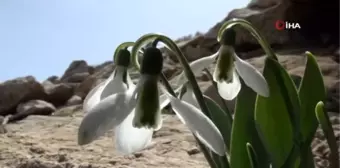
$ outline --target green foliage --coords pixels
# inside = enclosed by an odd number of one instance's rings
[[[268,167],[281,168],[314,167],[313,157],[311,151],[310,145],[316,129],[318,125],[314,110],[317,103],[325,100],[325,88],[323,82],[323,78],[315,58],[311,53],[307,52],[307,61],[304,75],[298,89],[292,78],[280,63],[277,57],[272,51],[269,46],[266,46],[266,42],[260,42],[267,54],[263,74],[269,86],[270,96],[266,97],[259,96],[242,82],[241,92],[238,95],[234,115],[234,119],[230,128],[229,121],[220,115],[226,113],[209,99],[204,98],[209,107],[210,115],[219,116],[212,120],[221,131],[225,140],[226,146],[230,147],[229,156],[230,168],[255,168],[259,167],[264,168]],[[330,139],[329,143],[333,143],[334,134],[330,128],[328,117],[322,112],[317,112],[318,119]],[[256,31],[256,29],[251,29],[251,24],[245,21],[238,19],[234,21],[228,21],[229,26],[225,25],[224,28],[229,28],[235,25],[239,22],[241,26],[245,26],[249,31]],[[256,32],[252,34],[259,40],[263,39],[260,33]],[[334,152],[333,157],[339,154]],[[337,151],[336,147],[334,147],[333,151]],[[221,121],[225,119],[225,124]],[[225,134],[230,132],[230,136]],[[216,167],[225,167],[220,165]]]
[[[248,22],[242,19],[233,19],[223,24],[219,33],[218,42],[225,29],[231,29],[236,25],[240,26],[251,32],[251,33],[260,43],[267,55],[263,72],[263,76],[268,84],[270,93],[269,97],[263,97],[257,94],[242,81],[242,86],[236,100],[236,105],[234,113],[234,118],[232,120],[230,111],[222,108],[210,98],[202,95],[191,69],[179,48],[166,37],[153,34],[149,35],[143,36],[141,41],[146,41],[160,37],[164,40],[169,47],[176,53],[184,69],[186,75],[191,84],[198,103],[203,113],[209,117],[220,131],[224,140],[225,146],[229,149],[226,156],[220,156],[215,154],[206,147],[196,138],[210,166],[216,168],[298,168],[315,167],[311,150],[311,142],[319,122],[325,134],[331,150],[331,162],[333,167],[338,166],[338,161],[339,153],[336,144],[333,130],[326,112],[323,111],[323,102],[326,98],[322,74],[315,58],[311,53],[307,52],[307,59],[305,72],[301,82],[297,87],[292,78],[281,64],[273,51],[258,30]],[[134,58],[141,44],[137,43],[136,46],[132,51]]]
[[[263,136],[263,140],[266,148],[270,154],[273,166],[277,167],[281,167],[289,156],[290,152],[293,148],[295,136],[293,135],[297,135],[294,129],[294,125],[297,125],[295,119],[298,118],[299,102],[297,92],[293,82],[288,74],[278,62],[270,58],[266,58],[265,66],[263,74],[266,79],[269,86],[270,92],[270,97],[264,97],[258,96],[256,104],[255,115],[255,120],[258,125],[258,129],[262,132]]]
[[[263,168],[268,167],[267,160],[268,162],[267,154],[257,133],[256,127],[254,119],[254,111],[255,107],[256,93],[244,84],[242,84],[242,88],[237,98],[234,120],[232,130],[230,161],[231,167],[250,167],[251,163],[245,158],[248,158],[248,154],[246,146],[246,143],[250,143],[254,145],[255,150],[258,151],[261,158],[259,158],[259,166]]]
[[[259,32],[248,22],[241,19],[236,19],[227,22],[221,28],[227,29],[237,25],[243,26],[252,33],[262,46],[268,55],[266,59],[263,74],[269,86],[270,97],[263,97],[258,95],[252,90],[242,83],[242,88],[237,98],[232,127],[230,145],[229,160],[231,168],[255,168],[259,167],[264,168],[268,167],[279,168],[297,168],[314,167],[313,157],[310,146],[315,132],[318,125],[317,118],[325,133],[332,152],[333,167],[339,156],[335,142],[334,134],[326,112],[324,113],[319,102],[316,111],[316,117],[314,112],[317,102],[325,100],[325,87],[323,82],[323,78],[315,58],[311,53],[307,52],[307,60],[305,72],[299,85],[294,82],[291,77],[281,64],[266,42],[260,40],[264,40]],[[209,108],[211,114],[217,113],[222,114],[221,109],[215,110]],[[230,127],[226,127],[221,131],[229,132]],[[225,145],[229,145],[227,139]],[[224,31],[225,30],[220,30],[220,34]],[[219,120],[219,126],[221,121]],[[229,137],[224,135],[228,139]]]

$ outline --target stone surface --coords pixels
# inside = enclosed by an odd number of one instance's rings
[[[6,115],[15,113],[16,108],[18,104],[27,101],[34,99],[45,99],[46,95],[42,86],[39,82],[36,81],[34,77],[30,76],[26,76],[26,77],[17,78],[15,79],[6,81],[2,83],[0,83],[0,115]]]
[[[202,153],[197,150],[197,146],[191,132],[180,122],[176,116],[170,115],[164,115],[164,126],[153,135],[153,144],[143,151],[126,156],[122,156],[114,150],[114,144],[112,140],[112,132],[101,138],[93,143],[81,147],[77,145],[77,129],[83,116],[82,112],[78,112],[74,117],[65,117],[31,116],[15,124],[8,124],[8,134],[0,134],[0,165],[10,168],[22,167],[36,165],[43,167],[50,168],[60,167],[64,168],[68,165],[73,165],[77,168],[82,167],[95,167],[106,168],[110,167],[139,168],[181,168],[186,167],[205,168],[208,166],[203,157]]]
[[[45,81],[43,84],[44,89],[47,95],[47,100],[56,106],[59,106],[65,104],[69,98],[73,95],[74,89],[74,85],[73,85],[69,83],[63,83],[53,84],[52,82]]]
[[[10,116],[8,122],[13,122],[24,119],[25,118],[28,116],[33,115],[49,115],[53,113],[56,109],[52,104],[42,100],[30,100],[30,101],[23,103],[19,104],[16,111],[17,111],[14,115]]]
[[[114,145],[112,140],[113,134],[110,132],[98,140],[90,144],[81,147],[77,145],[77,129],[83,116],[82,110],[78,109],[72,117],[61,117],[55,116],[51,117],[45,116],[30,116],[24,120],[14,124],[7,124],[8,133],[0,135],[0,165],[10,168],[25,167],[34,165],[49,168],[53,168],[57,167],[66,168],[71,165],[78,167],[121,167],[130,168],[134,167],[149,168],[176,168],[189,167],[206,168],[208,166],[191,133],[186,126],[182,124],[176,116],[172,115],[164,115],[164,126],[153,135],[153,143],[146,149],[140,152],[126,156],[122,156],[115,152]],[[330,154],[322,132],[319,128],[312,145],[316,163],[321,168],[328,164],[326,157]],[[340,121],[338,115],[330,115],[338,142],[340,137],[339,128]]]
[[[81,97],[77,95],[73,95],[66,103],[67,106],[75,105],[82,104],[82,100],[83,101]]]
[[[60,80],[60,81],[65,82],[81,82],[94,71],[93,68],[88,65],[86,61],[82,60],[76,60],[72,62],[66,70]]]

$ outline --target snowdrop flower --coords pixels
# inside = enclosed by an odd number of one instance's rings
[[[130,57],[130,52],[126,49],[121,49],[116,56],[115,61],[116,67],[113,72],[109,77],[109,78],[99,84],[90,91],[85,98],[83,105],[83,111],[86,113],[103,99],[112,94],[113,94],[126,91],[127,89],[131,87],[133,88],[134,86],[128,71],[128,67],[130,63],[131,55]]]
[[[269,90],[268,85],[265,79],[261,73],[253,66],[249,63],[243,60],[237,56],[234,50],[235,37],[236,35],[234,29],[226,29],[223,34],[223,37],[221,41],[221,46],[218,52],[210,56],[204,57],[194,61],[189,64],[195,74],[200,73],[204,68],[208,68],[217,58],[217,63],[213,75],[213,80],[217,83],[218,91],[221,97],[227,100],[231,100],[235,98],[238,94],[241,88],[240,76],[242,78],[245,84],[251,88],[258,94],[265,97],[269,97]],[[183,72],[177,77],[178,85],[182,85],[186,82],[186,78]]]
[[[97,139],[108,131],[114,128],[116,148],[120,153],[130,153],[141,150],[149,144],[154,130],[149,128],[137,128],[132,125],[134,117],[136,113],[135,107],[136,99],[132,96],[136,95],[136,86],[132,81],[127,70],[130,60],[130,55],[129,51],[124,49],[124,50],[119,51],[116,62],[117,66],[116,68],[109,78],[91,90],[85,99],[84,104],[84,110],[86,114],[80,125],[78,133],[78,145],[85,145],[90,143]],[[165,95],[160,96],[161,108],[164,108],[169,103],[167,100]]]
[[[152,47],[145,49],[140,71],[141,75],[140,79],[134,89],[128,89],[124,92],[109,95],[93,107],[92,107],[84,118],[79,128],[78,141],[79,145],[90,143],[111,128],[115,128],[116,149],[124,154],[130,154],[142,150],[150,144],[153,131],[160,129],[162,125],[162,119],[160,109],[170,102],[173,109],[179,117],[182,122],[186,124],[189,128],[201,141],[205,145],[218,154],[225,155],[225,146],[220,132],[210,119],[205,116],[202,112],[192,105],[182,101],[171,95],[164,89],[163,90],[165,97],[159,96],[158,84],[159,78],[162,68],[163,58],[159,49]]]
[[[173,110],[177,115],[181,121],[181,122],[185,124],[202,143],[214,152],[222,156],[225,155],[226,148],[225,147],[222,135],[218,129],[210,119],[206,116],[197,108],[193,105],[183,101],[173,96],[163,87],[161,87],[163,91],[170,101]],[[147,78],[149,78],[149,83],[146,91],[157,91],[158,89],[157,85],[153,79],[151,78],[156,78],[161,72],[161,67],[157,67],[158,63],[162,66],[162,56],[160,51],[156,48],[148,48],[148,52],[152,51],[155,56],[148,58],[147,52],[143,58],[143,62],[141,68],[141,73],[149,74],[145,77],[144,81],[147,81]],[[144,106],[150,108],[150,104],[148,100],[152,100],[150,95],[149,99],[142,100],[142,97],[140,97],[140,101],[146,101]],[[141,123],[142,119],[137,117],[135,121],[140,121],[136,122],[136,126],[144,125],[149,122]],[[157,121],[157,118],[160,119],[157,116],[153,121]],[[150,122],[153,123],[159,123],[159,122]],[[155,99],[157,94],[152,94],[155,95]],[[140,79],[143,81],[143,78]],[[142,105],[143,103],[139,104]]]
[[[142,150],[150,144],[152,137],[153,131],[157,130],[161,127],[162,121],[160,110],[166,106],[169,102],[165,95],[159,96],[158,90],[153,87],[157,87],[157,75],[154,73],[148,73],[153,66],[157,69],[162,69],[162,64],[154,64],[150,66],[150,64],[141,70],[141,77],[137,85],[133,84],[126,70],[127,69],[130,56],[120,54],[121,56],[117,61],[117,67],[114,73],[105,81],[92,90],[84,103],[85,110],[87,112],[80,125],[78,132],[78,144],[81,145],[89,144],[103,135],[109,130],[114,129],[116,147],[118,151],[124,154],[127,154]],[[120,67],[120,62],[124,62],[124,66]],[[158,68],[154,65],[160,65]]]

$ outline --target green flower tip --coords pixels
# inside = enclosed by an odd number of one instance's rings
[[[308,55],[313,56],[313,55],[310,51],[306,51],[305,54]]]
[[[324,103],[321,101],[319,101],[316,105],[315,109],[316,117],[319,122],[324,129],[328,127],[325,126],[327,125],[326,122],[326,117],[324,111]]]
[[[163,64],[163,57],[161,52],[158,48],[154,47],[147,47],[144,52],[140,72],[142,74],[157,75],[161,73],[162,72]]]
[[[223,45],[232,46],[234,46],[236,41],[236,33],[234,29],[232,28],[234,27],[229,27],[231,28],[228,28],[223,31],[220,43]]]
[[[119,50],[117,55],[116,62],[117,65],[120,66],[128,67],[130,64],[131,59],[131,55],[129,51],[126,49],[123,49]]]
[[[324,103],[321,101],[319,101],[316,105],[315,111],[318,113],[323,113]]]

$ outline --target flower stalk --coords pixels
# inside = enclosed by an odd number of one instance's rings
[[[226,29],[231,28],[238,25],[247,30],[255,37],[267,55],[267,56],[277,60],[277,56],[276,55],[272,49],[267,41],[257,28],[255,27],[249,22],[243,19],[238,19],[234,18],[224,23],[219,30],[217,37],[217,41],[221,42],[220,41],[222,40],[223,34]]]
[[[162,42],[168,46],[169,48],[175,52],[177,57],[179,61],[183,67],[183,69],[187,78],[190,82],[192,86],[199,105],[203,113],[208,114],[209,114],[209,110],[204,101],[203,95],[196,80],[193,72],[192,72],[187,60],[184,55],[175,43],[169,38],[163,35],[150,33],[145,35],[141,37],[136,41],[134,46],[131,51],[132,57],[134,61],[134,65],[138,67],[139,69],[139,66],[137,54],[144,44],[156,39],[161,42]]]

